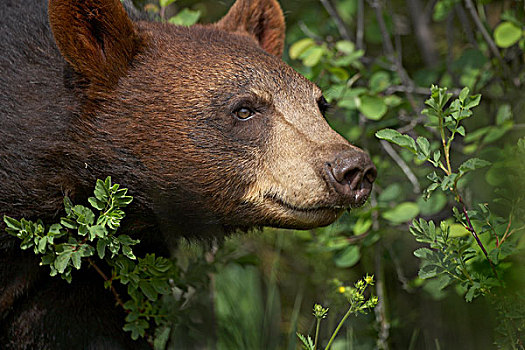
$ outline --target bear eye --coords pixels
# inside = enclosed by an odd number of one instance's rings
[[[245,120],[250,118],[251,117],[255,114],[251,109],[244,107],[242,107],[234,111],[234,113],[233,113],[235,117],[241,120]]]

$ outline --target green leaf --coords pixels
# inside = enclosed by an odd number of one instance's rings
[[[123,245],[122,248],[122,253],[128,258],[135,261],[136,257],[133,253],[131,248],[129,246],[125,245]]]
[[[111,178],[109,177],[104,181],[98,179],[95,186],[94,194],[96,199],[104,203],[106,203],[109,197],[109,193],[106,185],[111,183]]]
[[[309,334],[307,338],[303,335],[297,332],[296,334],[303,344],[302,345],[303,349],[306,350],[315,350],[315,345]]]
[[[303,56],[302,58],[303,64],[307,67],[312,67],[318,64],[323,56],[325,51],[323,47],[315,46],[317,47],[312,47],[303,53],[304,58]]]
[[[522,30],[517,26],[514,23],[506,21],[507,22],[503,22],[496,27],[494,31],[494,38],[497,45],[502,48],[507,48],[517,43],[521,39],[522,35]]]
[[[4,221],[8,228],[10,228],[14,230],[21,230],[22,228],[22,227],[21,223],[17,220],[15,219],[4,215]]]
[[[88,201],[95,209],[99,210],[103,210],[105,207],[105,203],[101,201],[94,197],[90,197],[89,196]]]
[[[58,254],[54,262],[54,266],[58,272],[58,273],[62,274],[65,270],[67,267],[71,257],[72,253],[71,251],[65,251],[65,252]]]
[[[74,267],[78,270],[80,269],[81,265],[81,253],[78,251],[76,251],[71,254],[71,260]]]
[[[364,95],[360,97],[360,103],[358,106],[358,108],[362,114],[366,117],[371,120],[380,120],[384,116],[388,109],[383,99],[377,96]]]
[[[38,243],[38,252],[42,254],[45,253],[48,240],[48,238],[49,237],[45,236],[41,238]]]
[[[421,267],[418,273],[418,276],[423,279],[426,279],[431,278],[436,276],[444,270],[439,266],[431,264],[429,264]]]
[[[145,331],[149,326],[147,322],[143,319],[139,319],[134,322],[125,324],[123,328],[124,331],[130,331],[131,333],[131,338],[136,341],[139,337],[143,337],[145,335]]]
[[[147,298],[152,301],[156,301],[158,297],[158,294],[153,287],[148,281],[142,280],[139,283],[139,285],[140,289]]]
[[[510,105],[508,104],[502,104],[498,109],[497,115],[496,118],[496,124],[498,125],[502,125],[507,121],[512,120],[512,110]]]
[[[169,292],[169,284],[167,280],[163,278],[152,278],[151,281],[151,283],[156,292],[158,292],[160,294],[168,294]]]
[[[75,220],[68,218],[61,218],[60,222],[62,226],[63,226],[70,229],[77,229],[78,227],[78,225]]]
[[[417,204],[420,210],[420,214],[426,216],[430,216],[440,212],[444,208],[447,203],[447,198],[442,192],[438,192],[426,200],[421,197],[417,200]],[[434,188],[429,190],[436,189],[439,185],[435,183],[428,186],[434,186]]]
[[[468,87],[464,87],[461,91],[459,95],[459,100],[462,102],[464,102],[468,96],[470,91]]]
[[[333,61],[333,65],[336,66],[342,67],[351,66],[355,67],[360,65],[359,59],[364,55],[364,50],[357,50],[345,56],[340,57],[336,59]]]
[[[337,254],[334,259],[335,259],[335,264],[337,267],[346,268],[356,265],[360,258],[360,251],[359,247],[355,245],[351,245]]]
[[[440,291],[442,290],[451,284],[454,280],[453,278],[446,274],[443,274],[439,276],[437,280],[438,283],[436,287],[438,288],[436,289]]]
[[[289,55],[291,59],[296,59],[308,49],[313,46],[315,45],[315,41],[313,39],[309,38],[304,38],[292,44],[289,50]]]
[[[360,235],[365,233],[369,230],[372,225],[372,220],[370,219],[366,219],[362,217],[359,217],[353,229],[354,235]]]
[[[403,190],[400,184],[394,182],[383,190],[378,197],[378,201],[381,202],[399,201],[399,199],[403,197]]]
[[[442,191],[453,190],[455,187],[455,181],[458,175],[459,174],[453,173],[452,174],[444,176],[443,180],[441,184],[441,189]]]
[[[471,286],[468,291],[465,295],[465,300],[468,302],[470,302],[476,297],[480,294],[479,291],[479,287],[476,283],[475,285]]]
[[[468,100],[468,101],[463,108],[470,109],[479,105],[481,98],[481,94],[477,94],[478,95],[471,96]],[[466,115],[465,116],[465,117],[470,116],[470,114]],[[464,117],[463,117],[459,119],[464,119]]]
[[[409,149],[413,153],[417,152],[416,144],[414,140],[410,136],[402,134],[392,129],[382,129],[375,133],[377,138],[386,140],[390,142],[394,143],[401,147]]]
[[[412,221],[412,224],[409,229],[410,233],[415,237],[418,242],[427,243],[431,243],[435,241],[436,235],[436,229],[435,225],[433,221],[426,221],[420,218],[419,221],[415,220]]]
[[[167,343],[169,339],[171,332],[171,327],[167,326],[160,326],[155,329],[155,338],[153,344],[154,350],[162,350],[166,349]]]
[[[335,46],[338,51],[346,54],[350,54],[355,51],[355,47],[354,43],[349,41],[344,40],[342,41],[338,41]]]
[[[122,197],[115,199],[115,205],[118,207],[124,207],[128,205],[132,202],[133,198],[132,196],[122,196]]]
[[[183,8],[176,16],[169,18],[168,22],[176,25],[185,26],[189,26],[193,25],[199,21],[201,14],[201,12],[197,10],[192,10],[188,8]]]
[[[419,213],[419,208],[416,203],[410,202],[405,202],[398,205],[394,208],[383,212],[382,217],[387,220],[395,224],[400,224],[411,220],[416,217]]]
[[[390,76],[387,72],[383,71],[378,71],[372,75],[369,81],[369,86],[372,92],[377,92],[375,93],[381,92],[388,88],[391,85]]]
[[[66,196],[65,198],[64,196],[64,203],[65,211],[67,215],[67,216],[71,215],[71,212],[73,205],[70,199]]]
[[[504,136],[507,132],[513,128],[513,123],[511,122],[506,122],[496,127],[490,127],[482,143],[484,144],[491,143],[499,139]]]
[[[449,225],[449,231],[450,237],[460,237],[469,235],[470,232],[462,225],[460,224],[455,224],[457,223]]]
[[[107,234],[107,230],[105,226],[100,225],[89,226],[90,238],[92,240],[96,237],[104,238]]]
[[[61,234],[61,232],[62,226],[59,224],[54,224],[49,227],[48,235],[51,236],[57,236]]]
[[[93,212],[88,208],[81,205],[76,205],[72,208],[72,212],[77,216],[76,222],[80,224],[92,225],[94,221],[95,216]]]
[[[462,174],[466,173],[470,171],[489,166],[491,163],[485,160],[477,158],[471,158],[466,161],[460,165],[459,169],[459,173]]]
[[[135,240],[130,237],[127,235],[119,235],[117,238],[117,239],[121,244],[126,245],[132,245],[136,244],[140,242],[139,240]]]
[[[375,135],[377,138],[386,140],[392,142],[395,137],[403,136],[402,134],[395,130],[391,129],[383,129],[378,131],[377,131]]]
[[[417,145],[420,147],[421,151],[425,156],[427,158],[431,157],[430,156],[430,145],[429,141],[425,137],[419,136],[416,141]]]
[[[177,0],[159,0],[159,5],[162,7],[166,7],[170,5],[171,4]]]
[[[413,254],[420,259],[433,260],[434,254],[434,252],[427,248],[420,248],[416,250],[415,250]]]
[[[433,157],[434,162],[437,163],[439,162],[441,155],[441,154],[440,150],[438,150],[434,152]]]

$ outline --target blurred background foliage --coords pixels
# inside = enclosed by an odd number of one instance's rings
[[[518,0],[280,0],[287,22],[287,47],[284,60],[322,88],[333,107],[327,117],[330,124],[350,141],[368,151],[376,164],[379,174],[371,197],[365,206],[345,214],[332,226],[308,231],[270,229],[229,237],[222,243],[181,242],[176,255],[182,274],[172,297],[165,301],[175,310],[168,348],[267,349],[296,349],[300,347],[296,333],[313,334],[315,322],[311,309],[315,302],[331,309],[321,328],[320,343],[322,348],[347,308],[346,301],[338,292],[337,283],[352,284],[366,274],[375,274],[375,293],[380,302],[371,314],[349,318],[331,349],[523,349],[525,268],[522,205],[525,142],[516,146],[525,129],[525,30],[525,3]],[[373,135],[382,128],[395,129],[414,138],[421,136],[427,137],[433,150],[440,148],[439,134],[427,125],[429,118],[421,113],[432,83],[444,86],[457,97],[465,85],[472,94],[482,94],[481,104],[473,110],[474,116],[464,121],[464,136],[457,136],[450,152],[454,168],[469,158],[477,157],[490,161],[492,165],[467,175],[458,185],[469,211],[487,203],[492,211],[488,218],[501,227],[480,235],[483,244],[492,249],[505,232],[512,235],[505,244],[506,254],[492,257],[500,274],[497,292],[480,292],[468,303],[465,299],[467,289],[460,283],[444,288],[439,279],[423,279],[417,276],[421,261],[412,253],[421,246],[408,231],[413,218],[447,222],[452,237],[470,237],[468,232],[453,215],[454,198],[438,191],[426,202],[421,192],[429,185],[430,167],[407,150],[376,139]],[[159,19],[182,25],[214,22],[226,13],[233,1],[160,0],[136,0],[135,4]],[[482,259],[470,263],[469,267],[492,279],[488,263]],[[483,221],[473,220],[474,227],[482,231]],[[471,248],[480,255],[479,247],[472,243]]]

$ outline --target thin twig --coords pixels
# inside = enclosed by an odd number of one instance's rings
[[[388,154],[397,164],[402,170],[406,176],[412,184],[414,193],[420,193],[420,185],[418,179],[403,159],[402,159],[388,142],[384,140],[380,141],[382,147]]]
[[[376,290],[377,294],[378,302],[374,310],[375,311],[376,319],[380,326],[378,334],[377,345],[379,349],[388,350],[388,342],[390,325],[386,313],[385,302],[386,298],[385,294],[384,277],[384,273],[382,263],[382,258],[381,254],[383,250],[382,245],[378,244],[380,245],[376,245],[375,252],[375,263],[376,285]]]
[[[405,275],[403,268],[395,252],[392,247],[392,246],[387,244],[386,247],[388,251],[394,265],[399,282],[401,282],[402,286],[403,289],[408,292],[412,292],[413,290],[411,286],[409,281]]]
[[[337,11],[334,7],[329,0],[320,0],[321,3],[335,23],[341,36],[344,40],[351,41],[353,41],[351,36],[345,24]]]
[[[454,37],[457,30],[454,25],[455,13],[451,10],[447,18],[446,25],[447,50],[446,61],[446,65],[447,73],[452,77],[453,85],[459,86],[460,84],[458,76],[452,70],[454,58]]]
[[[414,94],[423,95],[427,96],[430,95],[431,91],[429,88],[414,86],[396,85],[394,85],[389,87],[385,90],[385,94],[387,95],[392,94],[396,92],[412,93]],[[454,97],[455,96],[458,97],[461,91],[460,89],[450,89],[446,91],[450,93],[452,93]]]
[[[347,238],[347,243],[351,245],[355,244],[363,240],[364,239],[369,235],[371,231],[369,229],[367,232],[359,235],[351,236]]]
[[[304,34],[308,37],[317,41],[322,41],[323,39],[319,36],[309,29],[303,21],[300,21],[299,23],[299,27]]]
[[[487,43],[492,54],[497,58],[501,65],[506,75],[508,76],[508,69],[495,43],[485,27],[482,22],[478,14],[474,4],[472,0],[465,0],[465,4],[478,29]]]
[[[129,313],[129,309],[128,311],[124,306],[124,304],[121,299],[118,293],[111,283],[110,285],[110,289],[114,296],[118,305],[122,307],[128,314]],[[87,259],[90,264],[96,271],[104,280],[104,281],[108,281],[110,280],[105,274],[95,263],[91,258]]]
[[[356,37],[356,46],[357,50],[364,49],[364,0],[358,0],[357,3],[357,16]]]
[[[435,66],[438,62],[438,55],[433,34],[428,22],[428,17],[422,15],[423,9],[419,0],[406,0],[414,28],[415,35],[424,61],[427,66]]]
[[[375,209],[377,210],[373,210],[371,215],[372,219],[372,229],[375,231],[379,230],[380,225],[379,224],[379,210]],[[373,208],[377,208],[378,205],[376,192],[377,190],[377,186],[374,186],[370,197],[370,203]]]
[[[401,58],[396,55],[394,49],[393,45],[384,20],[383,15],[382,8],[379,0],[369,0],[369,4],[375,10],[376,16],[383,40],[383,47],[387,55],[394,64],[398,75],[401,80],[402,84],[408,87],[413,88],[415,85],[408,75],[401,62]],[[411,93],[407,92],[406,95],[409,102],[414,112],[419,113],[420,109],[415,99]]]
[[[463,7],[462,4],[457,4],[455,7],[459,22],[461,23],[463,30],[469,42],[474,48],[478,48],[479,47],[478,43],[475,39],[470,23]]]
[[[462,198],[459,194],[456,193],[459,202],[462,206],[462,210],[467,222],[467,229],[469,230],[484,254],[489,263],[492,270],[496,278],[499,280],[499,278],[496,270],[491,259],[490,259],[486,250],[484,246],[478,236],[471,222],[465,205]]]

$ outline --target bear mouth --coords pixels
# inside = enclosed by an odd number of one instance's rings
[[[265,197],[269,206],[278,212],[274,220],[269,223],[270,226],[293,229],[310,229],[328,225],[332,223],[346,210],[350,209],[350,206],[320,203],[312,206],[298,206],[290,203],[281,197],[273,195],[267,195]]]
[[[307,207],[297,206],[290,203],[286,201],[280,197],[276,195],[267,195],[265,197],[281,207],[294,211],[306,213],[313,213],[325,211],[336,212],[346,210],[351,208],[351,206],[335,205],[329,205],[323,204],[315,205]]]

